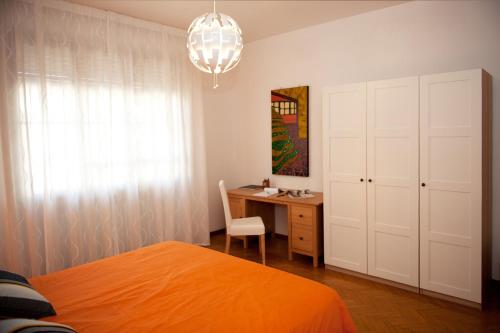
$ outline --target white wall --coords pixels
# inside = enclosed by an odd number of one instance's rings
[[[280,187],[322,189],[321,94],[323,86],[345,83],[391,78],[476,68],[485,68],[493,77],[493,160],[493,202],[497,203],[493,209],[493,272],[496,279],[500,278],[500,151],[500,70],[500,1],[469,1],[432,2],[412,2],[276,36],[250,43],[245,46],[242,61],[236,69],[222,76],[218,90],[211,90],[208,84],[205,91],[208,161],[209,166],[210,220],[211,231],[224,227],[221,204],[217,190],[217,179],[225,178],[229,187],[259,182],[271,174],[271,118],[269,112],[270,90],[300,85],[310,85],[310,178],[276,176],[270,179]]]

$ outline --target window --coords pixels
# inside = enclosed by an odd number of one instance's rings
[[[106,84],[90,80],[81,80],[75,82],[66,77],[51,77],[45,80],[46,97],[41,94],[42,88],[36,75],[21,73],[25,83],[19,87],[19,96],[22,100],[20,112],[21,141],[24,153],[23,160],[24,172],[31,175],[32,181],[27,186],[33,187],[26,192],[41,195],[47,191],[55,194],[105,191],[123,188],[131,183],[142,185],[170,185],[184,168],[182,155],[184,150],[182,136],[183,127],[180,115],[180,106],[175,96],[168,96],[161,90],[137,85],[125,88],[121,85],[112,83]]]

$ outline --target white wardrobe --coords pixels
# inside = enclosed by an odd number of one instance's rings
[[[425,290],[455,297],[478,303],[482,302],[483,279],[489,274],[490,177],[489,132],[489,75],[483,69],[358,83],[325,88],[323,96],[323,152],[325,265],[346,269]]]

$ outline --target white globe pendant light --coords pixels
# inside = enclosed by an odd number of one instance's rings
[[[243,43],[241,30],[235,20],[224,14],[215,12],[215,0],[213,3],[213,12],[202,15],[193,20],[188,30],[187,46],[191,62],[199,69],[205,72],[213,74],[214,78],[214,89],[218,87],[217,80],[217,75],[229,71],[237,65],[240,59]]]

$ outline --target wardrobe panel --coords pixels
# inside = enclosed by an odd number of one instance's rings
[[[362,155],[362,151],[364,148],[364,144],[359,141],[363,138],[343,137],[331,137],[330,140],[330,156],[329,154],[331,170],[335,170],[336,175],[350,175],[357,176],[364,172],[364,159]]]
[[[471,238],[471,206],[472,202],[471,194],[469,193],[454,191],[431,190],[429,193],[429,202],[433,203],[429,207],[429,230],[433,233],[438,233],[455,237]]]
[[[386,232],[380,232],[376,231],[374,237],[375,243],[374,245],[376,256],[374,257],[376,261],[373,266],[379,271],[384,272],[393,276],[397,276],[405,280],[411,273],[413,263],[406,259],[411,256],[411,251],[410,244],[406,235],[397,235]],[[399,255],[394,255],[394,250],[395,246],[398,250]]]
[[[369,181],[367,185],[368,220],[368,274],[382,278],[417,287],[418,283],[418,162],[418,120],[418,97],[419,91],[418,76],[399,79],[368,82],[367,87],[367,176]]]
[[[413,201],[412,203],[413,198],[410,193],[406,188],[399,186],[390,186],[376,185],[374,199],[377,201],[373,204],[376,208],[375,215],[375,221],[384,221],[378,223],[381,225],[386,225],[407,230],[408,231],[411,226],[411,220],[410,215],[414,213],[412,209]]]
[[[421,178],[420,199],[420,280],[422,289],[457,297],[480,303],[481,299],[482,188],[482,70],[477,70],[466,71],[422,76],[420,82],[420,135],[421,139],[420,164]]]
[[[323,100],[323,123],[324,161],[323,170],[325,202],[324,207],[325,263],[363,273],[367,273],[366,254],[366,120],[366,83],[346,85],[325,89]]]
[[[428,94],[429,122],[429,128],[436,128],[471,127],[471,114],[470,110],[471,104],[471,83],[468,79],[456,78],[442,82],[432,82],[427,87]]]

